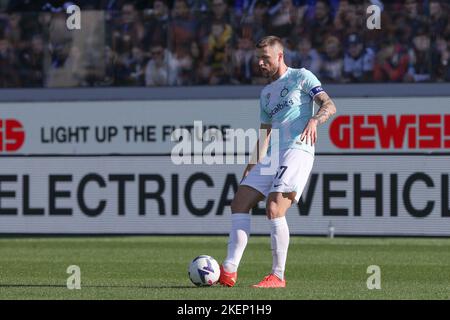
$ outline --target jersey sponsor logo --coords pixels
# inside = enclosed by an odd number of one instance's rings
[[[385,149],[437,149],[441,148],[450,149],[450,114],[424,114],[416,115],[412,114],[398,115],[344,115],[336,117],[330,125],[329,133],[331,141],[337,148],[344,149],[374,149],[378,148]]]
[[[19,150],[22,146],[25,140],[25,132],[22,125],[18,120],[14,119],[0,119],[0,152],[13,152]]]
[[[280,94],[281,97],[285,97],[289,91],[285,86],[281,91]]]
[[[321,86],[317,86],[317,87],[312,88],[309,93],[309,94],[311,97],[312,98],[319,93],[324,91],[322,87]]]
[[[268,114],[270,118],[271,118],[280,111],[284,109],[289,106],[292,106],[294,103],[292,99],[288,100],[285,100],[277,104]]]

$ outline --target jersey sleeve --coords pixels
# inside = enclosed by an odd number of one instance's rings
[[[312,98],[313,98],[319,93],[324,91],[321,85],[321,83],[315,75],[310,71],[305,69],[303,73],[302,88],[302,90]]]
[[[262,96],[260,98],[260,119],[261,123],[267,124],[271,124],[271,120],[269,116],[266,111],[265,111],[263,107],[263,103]]]

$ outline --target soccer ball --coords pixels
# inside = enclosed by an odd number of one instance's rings
[[[206,255],[201,255],[197,257],[190,263],[188,273],[189,277],[193,284],[197,286],[211,286],[216,283],[219,279],[220,273],[220,268],[218,263],[215,259],[210,256]]]

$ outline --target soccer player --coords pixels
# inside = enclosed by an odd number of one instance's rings
[[[269,79],[270,83],[263,88],[260,97],[260,132],[267,132],[268,134],[261,134],[256,148],[256,161],[250,161],[243,174],[243,179],[240,184],[231,205],[232,223],[228,244],[227,256],[220,268],[221,272],[219,283],[230,288],[235,285],[237,278],[237,270],[250,235],[250,210],[260,201],[266,198],[266,213],[271,228],[272,272],[259,283],[252,286],[263,288],[285,287],[284,274],[290,235],[285,216],[286,212],[294,202],[298,202],[309,177],[314,162],[314,145],[317,139],[317,126],[327,121],[336,111],[335,105],[326,92],[322,89],[321,84],[314,74],[306,69],[296,69],[288,67],[284,61],[282,40],[274,36],[266,36],[256,44],[256,55],[259,67],[264,77]],[[269,164],[267,160],[270,143],[271,157],[277,156],[274,150],[278,148],[277,173],[269,174],[260,170]],[[279,141],[271,141],[271,135],[276,137],[274,129],[278,130]],[[313,100],[320,107],[314,116]]]

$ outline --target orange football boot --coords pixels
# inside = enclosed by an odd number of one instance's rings
[[[234,286],[237,280],[237,272],[226,272],[223,267],[224,266],[220,265],[220,272],[219,283],[223,285],[223,286],[232,287]]]
[[[252,286],[252,287],[257,288],[283,288],[286,286],[286,282],[283,278],[283,280],[279,279],[276,275],[272,274],[266,276],[261,282]]]

